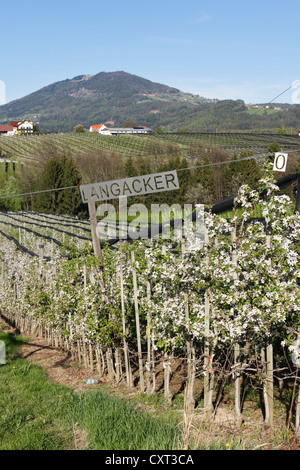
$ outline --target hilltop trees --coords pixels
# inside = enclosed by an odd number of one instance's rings
[[[79,124],[75,126],[74,129],[74,133],[84,133],[85,131],[84,127],[80,124]]]
[[[42,172],[40,184],[40,190],[67,188],[60,191],[55,191],[40,193],[35,204],[35,209],[41,211],[59,213],[66,213],[75,215],[79,215],[86,212],[86,207],[82,202],[80,194],[76,187],[80,182],[81,176],[72,158],[64,155],[60,157],[53,157],[48,160]]]

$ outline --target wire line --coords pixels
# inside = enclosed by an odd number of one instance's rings
[[[266,158],[274,155],[274,152],[271,153],[254,155],[245,157],[237,160],[231,160],[220,162],[218,162],[190,167],[171,170],[169,171],[184,171],[201,168],[226,164],[233,163],[238,163],[242,161],[253,159]],[[62,190],[78,188],[81,186],[79,184],[75,186],[71,186],[60,188],[50,189],[37,191],[18,194],[6,196],[0,196],[0,199],[12,198],[13,197],[18,197],[43,193],[57,191],[62,191]],[[285,153],[296,153],[300,152],[300,148],[289,151],[285,151]],[[144,175],[139,175],[142,176]]]

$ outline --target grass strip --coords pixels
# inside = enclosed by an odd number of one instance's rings
[[[70,388],[53,383],[47,377],[43,369],[22,358],[18,353],[18,347],[26,342],[25,338],[8,333],[0,330],[0,340],[6,344],[6,364],[0,366],[0,450],[65,450],[82,448],[92,450],[168,450],[180,448],[180,429],[175,427],[174,423],[150,416],[148,413],[137,410],[128,400],[109,395],[105,392],[93,390],[80,393],[76,393]]]

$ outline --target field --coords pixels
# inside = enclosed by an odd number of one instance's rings
[[[92,153],[99,150],[109,154],[116,154],[126,157],[130,156],[159,157],[166,155],[179,155],[183,157],[198,157],[204,149],[215,147],[225,150],[231,155],[238,155],[244,151],[250,151],[256,153],[265,153],[270,145],[275,142],[279,144],[282,151],[298,148],[300,142],[298,136],[292,136],[276,134],[219,133],[193,133],[159,134],[147,136],[102,136],[98,134],[90,133],[78,134],[70,133],[68,134],[59,134],[4,137],[0,137],[0,152],[8,157],[24,162],[28,159],[36,159],[41,148],[54,146],[61,152],[69,153],[75,156],[82,154]]]
[[[88,221],[68,216],[22,212],[1,214],[1,269],[0,306],[2,314],[26,336],[38,336],[51,346],[59,349],[99,378],[134,395],[138,394],[152,405],[159,398],[169,408],[181,402],[184,422],[182,448],[197,448],[200,444],[193,430],[203,431],[211,446],[216,437],[214,424],[224,413],[234,435],[242,434],[242,430],[266,430],[271,440],[280,433],[287,440],[298,439],[300,431],[300,390],[297,364],[299,359],[298,342],[300,297],[299,288],[299,237],[300,219],[289,196],[277,194],[269,164],[256,191],[240,192],[231,220],[207,213],[203,227],[204,243],[198,244],[195,227],[191,227],[186,238],[141,240],[133,243],[124,242],[102,247],[102,260],[94,257]],[[253,218],[258,205],[261,209],[261,219]]]

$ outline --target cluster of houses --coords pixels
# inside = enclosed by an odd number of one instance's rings
[[[144,126],[139,126],[128,128],[118,128],[108,127],[104,124],[91,125],[88,132],[96,132],[103,135],[131,134],[151,134],[154,132],[151,128]],[[34,131],[34,125],[32,121],[26,120],[22,120],[18,121],[13,121],[6,125],[0,125],[0,136],[10,136],[26,134],[32,134]]]
[[[24,134],[32,134],[34,131],[34,125],[31,121],[27,120],[22,120],[18,121],[13,121],[11,122],[7,125],[1,125],[0,128],[0,135],[9,136]]]
[[[104,124],[96,124],[98,125],[93,125],[89,127],[89,132],[96,132],[103,135],[107,135],[128,134],[152,134],[153,132],[154,131],[150,128],[145,126],[138,126],[130,128],[116,128],[108,127]]]

